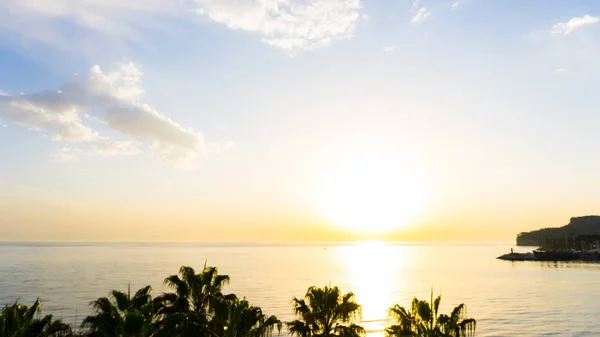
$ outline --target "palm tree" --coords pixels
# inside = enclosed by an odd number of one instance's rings
[[[222,291],[223,286],[228,283],[230,279],[228,275],[219,275],[216,267],[205,267],[201,273],[197,274],[192,267],[182,266],[179,271],[179,275],[172,275],[166,278],[164,282],[167,285],[175,289],[175,293],[163,294],[162,299],[170,303],[171,307],[176,310],[181,311],[189,310],[203,312],[210,312],[215,304],[220,300],[224,298]]]
[[[104,337],[143,337],[152,335],[154,311],[150,285],[140,289],[131,298],[130,291],[124,293],[120,291],[114,290],[110,293],[110,299],[106,297],[102,297],[90,303],[95,311],[94,315],[86,317],[81,326],[89,329],[89,334],[93,336]]]
[[[162,319],[158,322],[157,336],[214,336],[213,328],[209,325],[223,326],[223,322],[218,320],[224,314],[227,300],[235,299],[235,295],[223,295],[222,290],[223,286],[229,282],[229,276],[218,274],[217,267],[204,267],[203,271],[197,274],[192,267],[182,266],[178,275],[172,275],[166,278],[164,283],[174,289],[175,293],[167,293],[159,297],[159,308],[158,313]],[[215,315],[216,311],[222,315]],[[217,318],[213,321],[213,315]]]
[[[466,318],[466,308],[465,304],[461,304],[454,308],[452,312],[449,316],[444,314],[440,315],[438,321],[442,327],[442,331],[448,336],[453,337],[466,337],[475,335],[476,320],[472,318]]]
[[[386,335],[390,337],[407,337],[411,336],[420,337],[469,337],[475,335],[476,321],[471,318],[466,318],[466,307],[463,303],[454,308],[450,316],[443,314],[438,315],[439,306],[441,301],[441,295],[434,299],[432,293],[430,302],[414,298],[409,311],[397,304],[390,309],[390,315],[396,319],[397,324],[386,328]]]
[[[13,305],[7,306],[0,312],[0,336],[5,337],[55,337],[70,336],[72,333],[70,326],[64,323],[60,320],[53,320],[53,315],[47,315],[41,318],[41,300],[38,298],[31,307],[21,305],[16,302]]]
[[[357,337],[365,334],[365,330],[361,326],[351,323],[362,314],[360,305],[355,302],[355,296],[351,292],[343,295],[338,287],[329,287],[319,288],[314,286],[309,288],[303,299],[294,298],[292,302],[294,306],[294,312],[300,319],[287,323],[288,330],[293,335],[303,337],[330,337],[334,336],[345,337]]]
[[[221,316],[223,318],[221,329],[215,331],[216,335],[224,337],[262,337],[271,336],[275,329],[279,332],[281,331],[282,323],[276,316],[268,316],[262,312],[260,307],[251,306],[246,299],[240,300],[236,299],[231,299],[226,302],[226,312],[225,316]]]

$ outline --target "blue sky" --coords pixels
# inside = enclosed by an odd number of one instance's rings
[[[457,238],[473,232],[473,239],[495,238],[495,228],[502,228],[498,238],[510,240],[516,232],[534,227],[563,224],[571,216],[593,213],[600,188],[598,149],[598,85],[600,46],[600,4],[594,1],[488,1],[230,0],[53,1],[9,0],[0,12],[0,145],[0,195],[7,218],[0,222],[0,235],[10,240],[261,240],[313,239],[316,233],[327,239],[347,238],[336,231],[319,200],[321,178],[362,161],[398,160],[425,195],[419,214],[393,238],[423,238],[435,231],[441,239],[460,223]],[[416,193],[408,189],[405,199]]]

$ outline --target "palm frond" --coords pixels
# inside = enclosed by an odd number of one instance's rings
[[[123,292],[115,290],[113,290],[112,292],[111,290],[111,295],[115,301],[117,309],[121,311],[126,311],[129,306],[130,302],[129,295]]]
[[[392,325],[385,328],[385,335],[389,337],[419,337],[418,332],[410,328],[408,329],[405,327],[401,325]]]
[[[455,337],[470,337],[475,335],[476,327],[476,320],[471,318],[467,319],[465,319],[461,321],[458,325],[458,333]]]
[[[41,298],[37,298],[33,305],[27,310],[26,318],[30,320],[33,319],[36,313],[40,312],[42,303],[40,299]]]
[[[90,304],[96,312],[103,312],[108,313],[112,312],[116,309],[115,308],[111,302],[107,297],[102,297],[90,302]]]
[[[293,320],[295,321],[288,322],[286,323],[288,330],[291,334],[293,336],[305,337],[309,337],[313,336],[311,327],[304,322],[300,320]]]
[[[340,325],[336,326],[335,331],[339,337],[359,337],[365,335],[366,331],[363,327],[355,324],[348,325],[350,326]]]

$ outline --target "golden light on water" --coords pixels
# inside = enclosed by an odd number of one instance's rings
[[[415,173],[408,170],[406,163],[395,160],[373,158],[369,159],[364,159],[340,163],[326,174],[324,179],[320,182],[319,201],[321,209],[330,222],[356,232],[367,233],[384,233],[408,225],[418,214],[423,206],[424,192],[424,187]]]
[[[372,332],[368,334],[369,337],[384,336],[383,332],[373,332],[382,330],[390,324],[385,319],[388,315],[388,309],[394,304],[395,296],[394,289],[403,289],[402,280],[397,273],[406,262],[406,256],[393,255],[394,247],[377,241],[366,241],[356,245],[343,247],[340,251],[340,257],[346,264],[351,287],[356,296],[356,301],[362,305],[362,324],[365,329]],[[390,259],[394,259],[394,268],[389,264]]]

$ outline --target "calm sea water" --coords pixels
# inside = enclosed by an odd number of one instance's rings
[[[442,311],[448,311],[461,302],[467,303],[468,314],[478,320],[478,336],[600,336],[600,264],[568,263],[511,262],[496,260],[495,257],[509,251],[511,244],[385,244],[267,245],[138,244],[0,244],[0,304],[9,303],[17,299],[29,303],[39,296],[44,302],[44,313],[50,312],[72,324],[90,314],[89,301],[105,295],[112,289],[126,290],[129,282],[133,290],[151,284],[156,296],[166,290],[161,283],[167,275],[176,273],[182,264],[201,269],[205,261],[219,267],[220,273],[231,275],[231,283],[225,290],[248,298],[253,304],[261,306],[267,314],[276,314],[282,320],[292,320],[290,301],[294,296],[302,296],[310,285],[338,285],[345,291],[353,291],[363,307],[363,324],[369,332],[369,337],[383,336],[382,330],[387,324],[387,308],[396,303],[408,306],[413,296],[428,298],[432,287],[435,294],[442,292]]]

